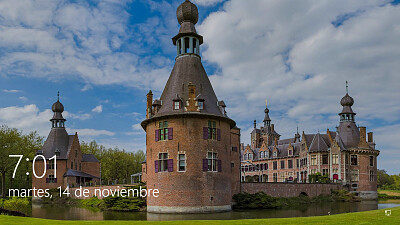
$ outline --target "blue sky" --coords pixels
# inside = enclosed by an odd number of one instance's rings
[[[204,38],[204,43],[201,47],[203,63],[219,99],[225,100],[228,115],[236,121],[242,130],[242,141],[248,144],[254,118],[261,125],[265,99],[269,102],[270,116],[278,132],[285,138],[293,137],[297,125],[307,133],[325,132],[327,128],[334,131],[339,122],[340,100],[345,93],[345,80],[349,81],[349,93],[355,100],[356,123],[374,132],[377,148],[381,150],[378,167],[393,173],[400,173],[400,150],[396,142],[400,137],[400,62],[400,25],[395,21],[400,21],[399,1],[370,0],[340,1],[287,1],[197,0],[200,17],[197,30]],[[145,149],[145,135],[139,124],[145,118],[145,96],[150,88],[159,97],[174,63],[176,49],[171,40],[179,28],[175,14],[176,8],[183,1],[154,1],[124,0],[88,1],[51,1],[5,0],[0,2],[0,123],[27,131],[37,130],[43,137],[47,135],[50,128],[51,106],[60,90],[61,100],[65,107],[66,126],[71,133],[77,131],[83,141],[95,140],[109,147],[118,146],[129,151]]]

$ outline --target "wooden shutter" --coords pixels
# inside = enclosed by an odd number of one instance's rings
[[[221,141],[221,130],[219,129],[217,129],[217,140],[220,141]]]
[[[161,130],[157,129],[155,131],[155,140],[156,142],[159,141],[159,131]]]
[[[203,171],[206,172],[208,171],[208,159],[203,159]]]
[[[173,159],[168,159],[168,172],[173,172]]]
[[[54,182],[57,183],[57,178],[54,178]]]
[[[168,140],[172,140],[173,138],[173,128],[168,128]]]
[[[155,171],[157,174],[158,170],[158,160],[155,160]]]
[[[217,167],[218,171],[218,172],[222,172],[222,161],[221,160],[217,160],[217,165],[218,169]]]
[[[203,127],[203,139],[206,140],[209,138],[208,127]]]

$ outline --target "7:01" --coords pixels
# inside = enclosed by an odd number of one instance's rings
[[[46,158],[42,155],[36,155],[33,160],[32,167],[33,176],[38,179],[42,178],[45,176],[46,172]],[[35,169],[35,165],[36,161],[38,158],[42,158],[44,163],[44,170],[42,175],[40,176],[37,175]],[[15,178],[15,175],[19,165],[23,157],[23,155],[9,155],[10,158],[19,158],[19,159],[14,170],[12,178]],[[52,156],[54,157],[49,158],[49,162],[50,160],[54,160],[54,178],[56,178],[56,167],[57,169],[56,162],[56,155]],[[29,158],[26,158],[27,161],[29,161]]]

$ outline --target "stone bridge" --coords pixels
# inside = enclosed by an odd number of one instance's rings
[[[277,197],[296,197],[302,195],[306,195],[311,197],[318,196],[322,194],[327,195],[331,194],[331,190],[339,190],[344,188],[341,184],[317,184],[311,183],[313,184],[305,183],[257,183],[246,182],[241,184],[241,192],[244,192],[252,194],[259,192],[263,192],[270,196]]]

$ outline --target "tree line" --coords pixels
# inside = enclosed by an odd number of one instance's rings
[[[384,170],[379,170],[378,168],[377,177],[378,188],[388,190],[400,190],[400,174],[390,175]]]
[[[21,132],[23,131],[3,125],[0,128],[0,196],[5,197],[9,188],[28,189],[32,187],[32,161],[37,151],[43,148],[44,139],[35,131],[25,135]],[[101,163],[101,178],[103,184],[121,183],[130,183],[130,175],[136,173],[141,172],[141,164],[145,159],[145,153],[141,150],[134,152],[126,152],[123,148],[122,150],[117,147],[113,148],[107,148],[102,145],[97,144],[95,140],[88,143],[82,142],[81,149],[83,154],[93,154]],[[12,177],[19,158],[13,158],[8,156],[11,155],[23,155],[14,178]],[[29,161],[25,160],[29,157]],[[29,171],[29,175],[25,174]]]
[[[96,141],[92,141],[88,143],[84,142],[81,143],[81,149],[83,154],[93,154],[101,163],[101,172],[102,184],[125,184],[130,183],[130,176],[136,173],[141,172],[141,165],[145,158],[145,153],[141,150],[134,152],[126,152],[123,148],[122,150],[117,147],[113,148],[107,148],[103,145],[99,145]]]

